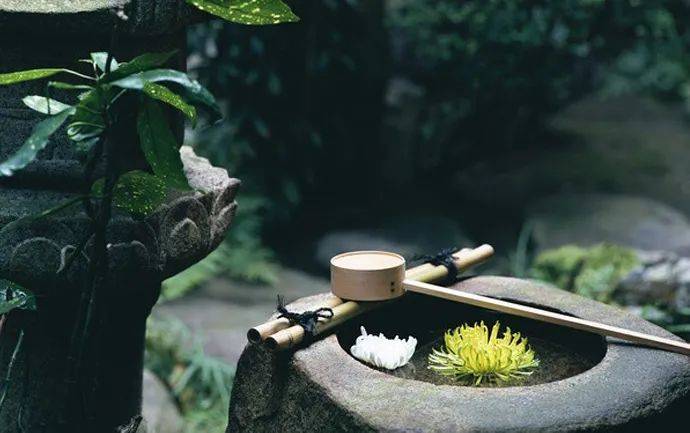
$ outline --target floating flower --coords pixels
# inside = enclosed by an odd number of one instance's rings
[[[499,338],[500,323],[496,321],[490,332],[485,324],[481,322],[472,326],[466,325],[447,331],[444,336],[445,347],[438,350],[434,349],[428,358],[429,368],[443,375],[450,376],[479,385],[483,382],[498,383],[521,379],[532,374],[539,364],[534,352],[529,346],[526,338],[521,337],[520,333],[512,333],[509,327]]]
[[[415,351],[417,340],[411,336],[406,340],[401,339],[396,335],[394,339],[388,339],[381,333],[377,336],[367,334],[366,329],[362,326],[360,335],[350,350],[354,357],[368,364],[381,368],[393,370],[402,366],[408,363]]]

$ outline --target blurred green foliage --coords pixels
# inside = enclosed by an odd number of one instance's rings
[[[669,100],[690,100],[690,62],[687,55],[690,43],[690,3],[665,0],[577,0],[520,2],[516,0],[392,0],[387,2],[294,0],[289,3],[302,19],[300,24],[278,28],[245,28],[221,22],[204,23],[190,29],[190,70],[221,100],[228,122],[194,137],[197,150],[244,181],[238,220],[257,219],[244,235],[237,223],[230,235],[253,240],[243,246],[233,242],[234,255],[253,251],[267,232],[279,235],[302,220],[305,215],[316,220],[321,209],[362,207],[374,212],[387,195],[375,189],[397,175],[383,173],[381,161],[390,160],[394,154],[412,155],[413,166],[405,184],[388,186],[404,193],[433,186],[440,198],[452,192],[449,179],[471,163],[494,160],[498,151],[517,150],[525,155],[541,146],[558,146],[560,142],[547,128],[550,115],[588,93],[615,94],[634,91]],[[403,108],[386,98],[392,79],[402,77],[419,90],[411,130],[412,151],[396,141],[401,135],[381,133],[384,128],[401,128],[387,123],[387,115]],[[251,211],[243,210],[247,198],[262,202]],[[510,163],[520,164],[519,153]]]
[[[606,244],[600,244],[595,246],[586,248],[570,245],[563,246],[559,248],[542,252],[535,258],[531,272],[531,277],[549,282],[563,289],[604,302],[610,302],[612,294],[621,280],[640,263],[634,250],[614,245]]]
[[[302,20],[298,25],[277,27],[243,27],[216,21],[197,25],[188,32],[191,50],[189,59],[190,69],[220,99],[226,119],[222,125],[214,125],[193,137],[197,152],[228,169],[231,175],[243,181],[238,213],[229,233],[227,245],[196,266],[166,282],[164,296],[170,298],[182,295],[214,275],[222,274],[254,282],[273,284],[276,278],[272,251],[264,246],[262,239],[266,227],[276,229],[288,225],[305,196],[322,198],[337,197],[343,200],[355,195],[367,176],[352,176],[352,166],[356,164],[360,175],[375,169],[363,163],[374,150],[377,139],[375,132],[380,121],[385,73],[380,68],[380,53],[383,49],[382,5],[375,1],[364,5],[357,1],[342,2],[333,0],[315,2],[300,0],[290,4]]]
[[[679,99],[687,97],[690,68],[687,55],[690,44],[690,6],[687,2],[652,0],[565,0],[561,1],[473,0],[459,2],[451,0],[394,0],[388,23],[396,49],[403,53],[399,68],[423,86],[427,93],[427,104],[419,139],[436,152],[434,169],[457,170],[458,164],[475,156],[485,156],[502,149],[531,147],[542,142],[549,114],[588,93],[598,91],[606,93],[643,92],[662,97]]]
[[[639,259],[632,249],[610,244],[600,244],[592,247],[586,248],[570,245],[566,245],[559,248],[544,251],[535,257],[527,273],[530,277],[551,283],[560,288],[603,302],[615,304],[614,295],[620,281],[639,265]],[[687,339],[690,335],[690,309],[664,303],[653,305],[622,305],[626,307],[639,307],[639,313],[643,318]]]
[[[641,309],[641,314],[643,318],[665,328],[670,331],[690,341],[690,308],[678,308],[666,305],[664,306],[646,305]]]
[[[223,432],[227,424],[227,412],[234,375],[234,368],[219,359],[206,355],[203,349],[202,344],[182,322],[170,317],[151,317],[147,324],[145,366],[163,381],[176,399],[186,423],[185,432],[191,433],[202,432]]]
[[[277,225],[289,220],[295,207],[303,202],[305,195],[337,194],[342,199],[355,194],[359,178],[352,173],[356,163],[358,176],[366,177],[373,168],[366,165],[375,162],[378,128],[383,104],[382,95],[386,77],[381,56],[385,39],[382,26],[382,4],[378,2],[341,1],[329,0],[317,2],[302,0],[290,3],[301,20],[298,25],[270,28],[247,28],[215,22],[200,25],[190,31],[192,51],[190,66],[204,84],[222,100],[227,121],[224,126],[210,129],[197,137],[197,149],[216,163],[226,165],[233,175],[243,180],[243,196],[256,195],[267,198],[262,209],[266,224]]]

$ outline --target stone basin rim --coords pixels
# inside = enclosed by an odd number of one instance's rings
[[[602,426],[619,427],[656,415],[672,404],[690,396],[690,364],[685,356],[626,344],[614,344],[616,340],[607,338],[607,350],[600,362],[585,372],[558,381],[532,385],[501,388],[478,388],[441,385],[395,377],[367,367],[344,352],[334,334],[294,353],[292,363],[296,373],[322,392],[331,404],[348,411],[355,419],[366,420],[367,426],[377,431],[427,431],[431,432],[462,431],[500,431],[572,431]],[[667,331],[629,313],[537,282],[503,277],[477,277],[455,284],[455,288],[489,296],[506,297],[558,309],[571,314],[669,338],[680,339]],[[316,295],[293,303],[293,309],[312,308],[328,295]],[[513,417],[490,417],[491,427],[481,415],[488,406],[495,413],[519,413],[519,421]],[[391,404],[399,409],[391,413]]]

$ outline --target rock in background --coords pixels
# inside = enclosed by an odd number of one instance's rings
[[[184,428],[184,422],[182,417],[173,397],[168,389],[156,375],[148,370],[144,370],[143,379],[143,415],[147,422],[147,433],[182,433]]]
[[[568,194],[548,197],[537,202],[529,208],[528,219],[531,223],[533,240],[538,253],[569,245],[590,247],[603,242],[628,248],[634,251],[640,263],[611,289],[614,302],[627,306],[652,305],[674,310],[690,307],[690,223],[685,215],[676,209],[654,200],[636,196],[605,194]]]
[[[622,305],[641,305],[654,304],[677,310],[690,308],[690,258],[681,257],[674,253],[661,251],[638,251],[638,257],[641,261],[640,265],[621,281],[616,291],[615,297]]]
[[[606,98],[591,96],[561,111],[551,122],[554,135],[549,145],[537,143],[527,149],[495,155],[491,160],[476,161],[469,167],[455,174],[454,179],[455,190],[464,197],[506,208],[519,207],[540,197],[563,192],[586,192],[599,191],[652,197],[685,213],[690,213],[690,173],[687,169],[690,165],[688,146],[690,142],[690,130],[681,107],[662,104],[642,97],[626,96]]]
[[[665,250],[686,254],[690,253],[690,222],[684,214],[669,206],[652,199],[636,196],[605,194],[561,194],[537,201],[528,210],[528,220],[532,222],[534,240],[539,250],[552,248],[567,244],[589,246],[603,242],[611,243],[639,250]]]

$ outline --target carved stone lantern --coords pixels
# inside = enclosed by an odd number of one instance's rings
[[[113,432],[141,414],[141,406],[145,321],[159,295],[161,281],[196,263],[220,244],[236,209],[235,197],[240,181],[228,177],[225,170],[214,167],[187,147],[182,148],[185,172],[194,191],[176,195],[143,220],[115,212],[108,231],[109,274],[104,287],[97,288],[104,313],[96,325],[89,352],[85,354],[77,380],[91,397],[67,393],[73,384],[65,383],[75,360],[68,357],[81,294],[87,278],[90,244],[64,275],[56,272],[88,230],[89,220],[79,206],[39,219],[8,225],[18,219],[48,209],[79,193],[84,186],[82,168],[64,134],[56,134],[37,161],[10,178],[0,178],[0,276],[27,287],[37,295],[37,312],[13,311],[0,333],[0,395],[9,364],[13,362],[6,398],[0,413],[0,429],[3,433],[82,432],[85,426],[70,424],[69,411],[85,407],[98,432]],[[117,57],[125,60],[143,52],[179,49],[178,63],[184,65],[185,23],[192,13],[181,0],[61,0],[48,2],[41,0],[0,0],[0,72],[69,65],[91,52],[108,50],[112,20],[109,7],[125,4],[129,19],[123,23]],[[21,146],[39,116],[22,105],[21,98],[29,94],[44,94],[43,82],[33,82],[0,87],[0,161]],[[12,352],[23,330],[22,350],[16,355]]]

